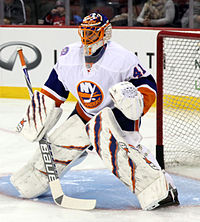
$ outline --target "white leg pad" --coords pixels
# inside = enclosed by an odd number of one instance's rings
[[[89,136],[92,144],[103,161],[106,167],[116,176],[121,180],[133,191],[134,191],[135,187],[134,172],[135,174],[135,166],[134,164],[128,156],[126,150],[120,148],[119,143],[115,138],[117,138],[112,135],[113,129],[112,130],[113,125],[109,116],[107,112],[110,109],[105,108],[100,114],[92,118],[86,126],[86,129]]]
[[[59,127],[55,130],[49,138],[51,144],[55,162],[59,176],[61,176],[65,171],[70,169],[79,157],[83,154],[90,143],[88,136],[85,130],[85,125],[76,114],[67,120]],[[12,183],[24,198],[31,198],[36,197],[47,191],[49,186],[44,165],[39,147],[38,147],[34,156],[22,169],[15,173],[11,177],[11,181]]]
[[[103,160],[106,166],[123,182],[131,189],[131,191],[135,192],[141,205],[142,209],[150,209],[154,207],[155,203],[157,203],[161,200],[167,197],[168,193],[168,189],[167,182],[163,173],[160,168],[153,163],[144,155],[142,151],[142,147],[138,143],[140,142],[141,138],[136,131],[130,144],[127,143],[127,133],[123,132],[117,122],[110,108],[106,108],[89,121],[86,127],[87,132],[94,147],[96,148],[97,152]]]
[[[150,210],[155,208],[158,206],[159,206],[158,202],[164,199],[168,196],[168,190],[169,192],[168,185],[166,182],[166,179],[163,173],[161,172],[158,173],[160,174],[159,176],[153,183],[148,186],[143,190],[137,194],[137,197],[139,201],[142,208],[142,209],[146,210]]]
[[[18,191],[22,197],[27,198],[33,198],[38,196],[44,193],[48,190],[48,183],[46,175],[37,170],[34,165],[34,162],[30,162],[24,166],[18,171],[12,175],[10,179],[12,184],[13,184]],[[39,150],[36,152],[40,155]]]

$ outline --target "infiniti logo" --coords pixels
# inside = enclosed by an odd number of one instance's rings
[[[17,54],[17,48],[19,48],[19,46],[23,46],[23,48],[29,48],[33,51],[35,55],[35,59],[33,61],[29,61],[25,56],[26,66],[27,64],[27,69],[32,69],[36,67],[40,64],[41,60],[41,53],[39,49],[35,46],[32,44],[26,42],[14,41],[15,42],[10,42],[0,45],[0,67],[11,71],[12,70],[16,60]],[[16,46],[16,49],[13,49],[13,51],[10,56],[5,56],[6,58],[3,57],[3,51],[7,49],[13,47],[11,46]]]

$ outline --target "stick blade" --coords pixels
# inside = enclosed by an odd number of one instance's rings
[[[91,210],[95,208],[96,204],[96,200],[87,199],[83,199],[73,198],[65,195],[62,190],[62,189],[59,178],[58,180],[57,178],[56,180],[52,181],[49,182],[50,187],[54,201],[56,204],[62,207],[70,209],[87,210]]]
[[[62,199],[62,201],[60,205],[61,206],[65,208],[73,209],[84,210],[91,210],[95,208],[96,204],[96,200],[86,199],[82,199],[72,198],[65,195],[64,195]]]

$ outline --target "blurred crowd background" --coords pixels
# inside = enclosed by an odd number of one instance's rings
[[[107,16],[113,26],[127,26],[150,27],[167,27],[200,29],[200,0],[59,0],[61,1],[53,0],[0,0],[0,25],[54,25],[61,26],[65,25],[72,26],[76,26],[80,24],[84,16],[85,16],[92,12],[100,12]]]

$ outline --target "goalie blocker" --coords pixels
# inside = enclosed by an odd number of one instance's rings
[[[109,108],[104,108],[100,113],[90,120],[86,127],[87,132],[90,138],[91,143],[107,167],[110,171],[122,181],[130,190],[136,194],[141,206],[145,210],[150,210],[159,207],[171,205],[177,205],[179,204],[177,191],[170,176],[166,172],[162,171],[152,154],[145,147],[140,145],[141,137],[138,131],[128,132],[122,131],[115,118],[111,109]]]

